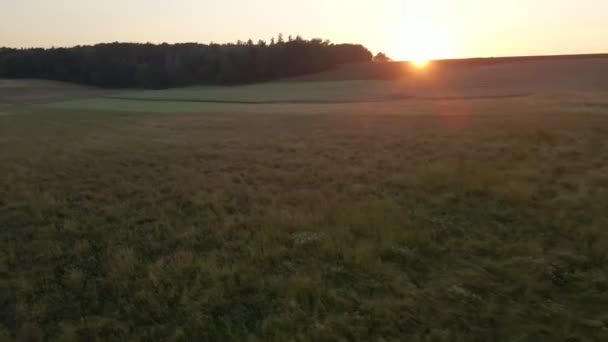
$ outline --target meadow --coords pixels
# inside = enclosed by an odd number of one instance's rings
[[[400,341],[599,341],[608,340],[608,147],[608,89],[577,87],[521,89],[513,85],[505,90],[481,81],[470,87],[436,88],[434,94],[405,92],[406,86],[389,81],[322,82],[311,80],[228,88],[196,88],[150,92],[122,91],[92,98],[76,96],[71,100],[5,102],[0,120],[0,340],[131,340]]]

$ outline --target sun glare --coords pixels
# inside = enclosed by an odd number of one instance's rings
[[[429,63],[430,62],[428,59],[418,58],[419,59],[414,59],[410,61],[414,66],[418,68],[422,68],[426,67]]]
[[[449,58],[453,53],[450,39],[449,38],[449,31],[440,25],[435,24],[430,20],[411,23],[401,31],[399,39],[402,43],[396,52],[396,57],[403,60],[410,61],[412,65],[418,68],[423,68],[428,66],[430,61],[438,59]]]
[[[439,34],[431,30],[426,30],[416,35],[412,34],[407,40],[404,50],[404,57],[417,67],[424,67],[428,64],[430,60],[444,58],[448,53],[448,47],[444,37]]]

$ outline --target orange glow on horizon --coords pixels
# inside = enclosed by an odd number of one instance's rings
[[[413,66],[420,69],[425,68],[430,62],[430,60],[426,59],[415,59],[410,61]]]

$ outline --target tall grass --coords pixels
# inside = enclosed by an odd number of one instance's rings
[[[607,225],[608,118],[605,107],[586,105],[606,103],[606,96],[397,103],[374,106],[359,105],[224,107],[207,114],[142,114],[119,112],[48,111],[0,117],[0,336],[9,340],[337,340],[485,341],[492,340],[606,340],[608,329],[608,246]]]

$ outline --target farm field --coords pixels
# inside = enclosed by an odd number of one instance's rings
[[[380,107],[391,106],[393,101],[416,100],[436,101],[443,100],[524,97],[534,95],[551,95],[581,92],[585,93],[608,89],[608,58],[581,60],[534,61],[483,66],[430,67],[427,71],[396,64],[401,71],[391,70],[399,78],[392,80],[373,79],[373,74],[383,67],[374,64],[349,66],[327,73],[312,75],[306,78],[233,87],[211,86],[181,88],[152,91],[107,90],[98,97],[89,89],[73,99],[62,97],[52,103],[54,108],[148,111],[150,107],[155,111],[197,111],[208,106],[199,104],[334,104],[368,103]],[[341,78],[342,74],[358,76],[362,79],[346,80]],[[328,75],[334,80],[327,80]]]
[[[454,72],[438,82],[431,73],[397,80],[296,80],[238,87],[199,87],[156,91],[102,90],[41,81],[0,81],[0,117],[0,332],[0,340],[261,340],[562,341],[602,341],[608,339],[608,80],[605,61],[588,61],[556,75],[552,66],[528,68],[545,72],[512,74],[508,66]]]

